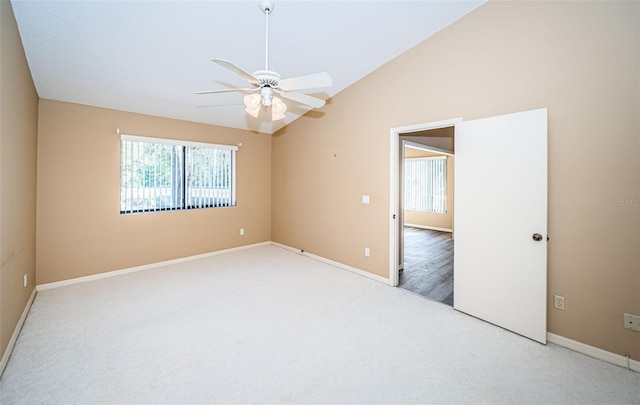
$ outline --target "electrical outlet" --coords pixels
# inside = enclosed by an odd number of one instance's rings
[[[565,308],[565,301],[564,303],[565,297],[557,295],[554,295],[554,308],[561,310],[564,310]]]
[[[370,255],[370,250],[369,248],[365,248],[364,251],[364,255],[367,257],[371,256]]]
[[[23,286],[26,288],[28,284],[28,275],[26,274],[24,274],[23,279]]]
[[[241,228],[240,230],[240,234],[242,237],[245,233],[245,232],[244,228]]]
[[[638,331],[640,332],[640,316],[633,315],[625,313],[624,316],[624,327],[631,330]]]

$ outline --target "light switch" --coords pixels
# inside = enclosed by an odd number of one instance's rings
[[[368,195],[362,195],[362,203],[365,204],[369,204],[370,202],[370,196]]]

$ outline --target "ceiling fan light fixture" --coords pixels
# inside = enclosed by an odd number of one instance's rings
[[[273,93],[271,88],[269,87],[262,87],[260,90],[262,98],[262,104],[268,107],[272,104],[273,97]]]
[[[243,99],[244,103],[247,108],[252,108],[259,107],[261,103],[262,98],[261,95],[257,94],[253,94],[245,95]]]
[[[285,117],[285,113],[287,110],[287,106],[281,99],[277,97],[273,97],[272,112],[272,120],[274,121],[282,119]]]
[[[258,118],[261,106],[261,101],[262,97],[258,94],[254,94],[256,93],[244,96],[243,100],[246,107],[245,111],[252,116]]]
[[[249,114],[255,118],[258,118],[260,110],[260,107],[254,108],[256,109],[251,109],[247,107],[246,109],[245,107],[245,111]]]
[[[227,60],[221,59],[211,59],[217,64],[247,81],[251,84],[253,88],[245,88],[225,89],[199,92],[195,94],[203,94],[222,93],[232,91],[251,92],[243,98],[246,112],[252,116],[258,119],[262,107],[271,107],[272,121],[284,119],[287,106],[279,97],[274,97],[274,93],[286,99],[319,109],[325,105],[325,101],[302,93],[296,93],[295,90],[306,89],[331,86],[331,77],[325,72],[281,80],[281,76],[277,72],[269,70],[269,15],[273,11],[274,5],[273,0],[261,0],[259,5],[261,10],[265,15],[266,22],[265,27],[265,69],[251,74]]]

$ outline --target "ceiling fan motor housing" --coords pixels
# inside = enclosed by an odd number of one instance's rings
[[[270,106],[272,103],[273,89],[277,87],[280,80],[280,75],[272,71],[264,70],[262,71],[257,71],[253,73],[253,76],[258,79],[259,82],[260,92],[262,96],[262,104],[265,106]]]
[[[253,76],[259,80],[260,87],[264,87],[266,86],[274,88],[277,87],[281,77],[279,74],[273,71],[265,70],[260,71],[253,72]]]

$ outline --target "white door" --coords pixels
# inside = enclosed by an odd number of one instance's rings
[[[455,127],[455,192],[454,223],[456,235],[454,242],[454,308],[542,343],[546,343],[547,251],[547,109],[530,111],[458,123]]]

